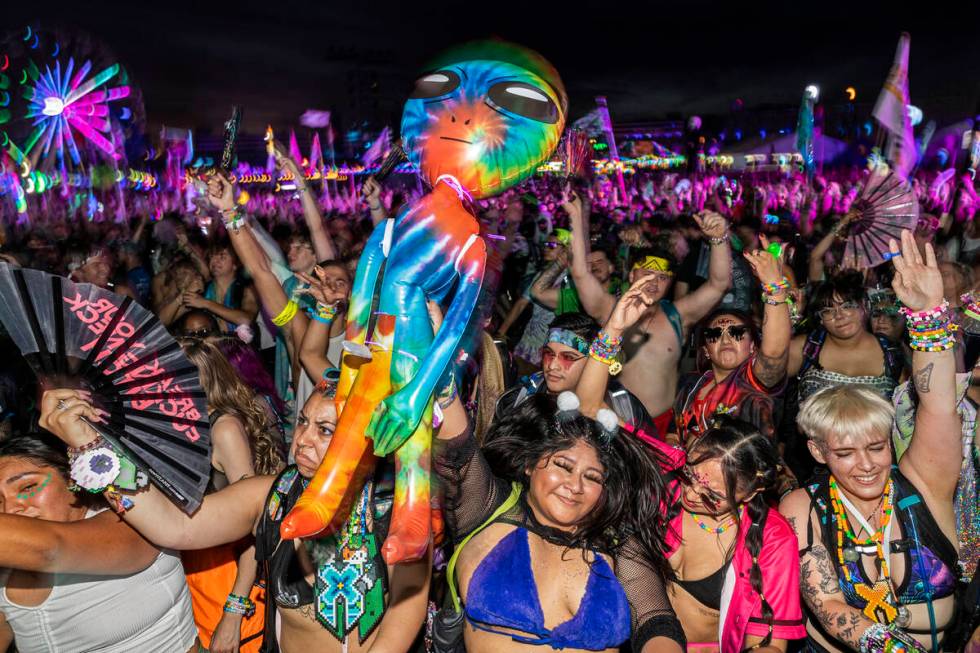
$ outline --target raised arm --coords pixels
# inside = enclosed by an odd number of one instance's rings
[[[376,226],[383,220],[388,217],[388,212],[383,203],[381,197],[381,186],[373,176],[369,176],[361,188],[361,196],[367,202],[373,225]]]
[[[305,174],[298,163],[292,159],[281,143],[273,141],[273,155],[279,168],[290,173],[294,178],[297,192],[300,196],[304,218],[308,228],[316,256],[318,261],[331,260],[338,258],[336,247],[324,228],[321,214],[315,198],[306,181]]]
[[[710,211],[706,211],[693,217],[710,244],[709,271],[708,280],[696,290],[678,299],[675,305],[683,320],[685,328],[695,324],[716,306],[730,286],[732,261],[728,233],[728,223],[720,214]]]
[[[817,282],[823,279],[825,267],[824,260],[826,254],[837,239],[843,238],[846,234],[847,227],[858,215],[853,212],[849,212],[819,241],[810,254],[808,264],[808,278],[810,282]]]
[[[919,397],[915,420],[915,430],[909,447],[899,464],[900,468],[917,486],[927,488],[937,500],[950,504],[958,481],[962,461],[961,438],[961,421],[956,411],[955,362],[951,333],[945,325],[949,319],[948,308],[932,315],[922,313],[933,311],[943,303],[943,284],[932,245],[926,242],[924,258],[917,247],[910,231],[903,229],[901,247],[893,239],[890,244],[896,272],[893,287],[898,298],[909,312],[908,323],[913,351],[912,364],[912,379]],[[950,335],[937,343],[917,334],[937,330]],[[923,347],[938,348],[948,344],[948,348],[938,351],[923,351]]]
[[[569,217],[572,236],[571,247],[572,258],[570,270],[580,302],[587,313],[601,323],[607,319],[616,301],[615,297],[607,292],[600,282],[596,279],[589,268],[587,257],[588,253],[589,227],[585,204],[580,196],[574,194],[562,205]]]
[[[655,302],[654,298],[647,293],[648,286],[644,278],[640,278],[624,293],[616,304],[600,335],[608,341],[620,343],[625,331],[634,325],[639,319]],[[599,409],[603,407],[610,374],[610,363],[601,361],[598,357],[590,355],[576,388],[580,403],[579,411],[586,416],[594,417]]]
[[[253,280],[255,289],[264,308],[272,316],[279,316],[286,308],[289,300],[278,279],[272,270],[270,259],[266,256],[249,227],[240,215],[241,224],[228,229],[229,239],[240,261]],[[208,183],[209,201],[226,219],[235,212],[234,190],[229,181],[222,174],[212,176]],[[288,340],[295,344],[301,343],[308,321],[306,315],[301,311],[296,311],[284,332]]]
[[[300,348],[300,360],[307,374],[313,379],[320,379],[327,368],[339,366],[340,361],[329,361],[327,357],[331,327],[335,319],[342,319],[344,313],[338,310],[340,303],[346,301],[347,297],[345,293],[339,293],[323,282],[324,271],[318,266],[314,266],[312,277],[299,275],[302,280],[309,284],[309,293],[317,301],[318,315],[319,319],[311,319]]]
[[[206,497],[200,509],[191,517],[185,514],[152,484],[140,492],[128,496],[135,505],[123,515],[126,522],[146,538],[160,547],[181,550],[205,548],[236,541],[251,533],[262,513],[265,500],[274,479],[271,475],[242,480]],[[76,390],[59,389],[46,391],[42,397],[40,425],[72,447],[81,447],[94,441],[98,435],[94,429],[83,421],[82,416],[96,423],[102,419],[83,394]],[[61,399],[70,405],[61,411],[56,407]]]
[[[763,285],[764,310],[761,343],[754,358],[752,371],[757,379],[768,388],[774,388],[786,377],[790,341],[792,333],[788,301],[788,283],[782,275],[783,257],[782,250],[776,258],[767,250],[769,243],[765,236],[759,236],[763,249],[744,255],[759,282]]]

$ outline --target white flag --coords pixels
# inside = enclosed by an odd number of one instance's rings
[[[900,38],[891,70],[879,95],[872,115],[888,132],[886,156],[895,171],[906,178],[917,162],[917,150],[914,139],[913,131],[907,108],[910,102],[908,74],[908,67],[910,44],[910,35],[903,32]]]

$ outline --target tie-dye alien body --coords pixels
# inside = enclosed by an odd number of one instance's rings
[[[309,488],[282,524],[283,538],[310,536],[346,517],[352,498],[358,495],[375,455],[396,454],[396,484],[392,523],[382,552],[389,564],[423,557],[430,539],[429,477],[433,395],[453,363],[477,303],[486,266],[486,250],[478,222],[467,207],[471,200],[497,195],[529,176],[554,150],[564,125],[567,99],[556,71],[536,53],[504,42],[482,42],[445,54],[418,80],[404,110],[401,128],[403,148],[432,191],[375,229],[359,261],[348,314],[347,339],[337,397],[339,421],[325,457]],[[443,323],[434,334],[426,305],[431,301],[445,307]]]

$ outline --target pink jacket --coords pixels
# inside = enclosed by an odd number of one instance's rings
[[[789,640],[804,638],[806,633],[800,601],[799,578],[800,568],[797,537],[785,518],[773,508],[769,511],[763,531],[763,545],[759,555],[759,565],[762,572],[762,589],[773,612],[773,638]],[[743,541],[751,522],[747,514],[742,521],[733,559],[725,580],[721,608],[721,630],[720,637],[721,653],[738,653],[746,647],[745,638],[749,635],[764,637],[768,632],[768,626],[761,616],[761,601],[750,580],[752,558]]]

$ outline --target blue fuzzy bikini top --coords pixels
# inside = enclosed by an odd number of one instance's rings
[[[621,584],[604,558],[597,553],[591,567],[584,596],[574,617],[550,630],[544,626],[544,618],[532,569],[527,529],[520,526],[499,541],[491,551],[478,565],[470,580],[465,610],[466,617],[475,628],[509,637],[523,644],[550,646],[555,649],[569,648],[591,650],[601,650],[620,647],[631,635],[631,615],[629,602]]]

